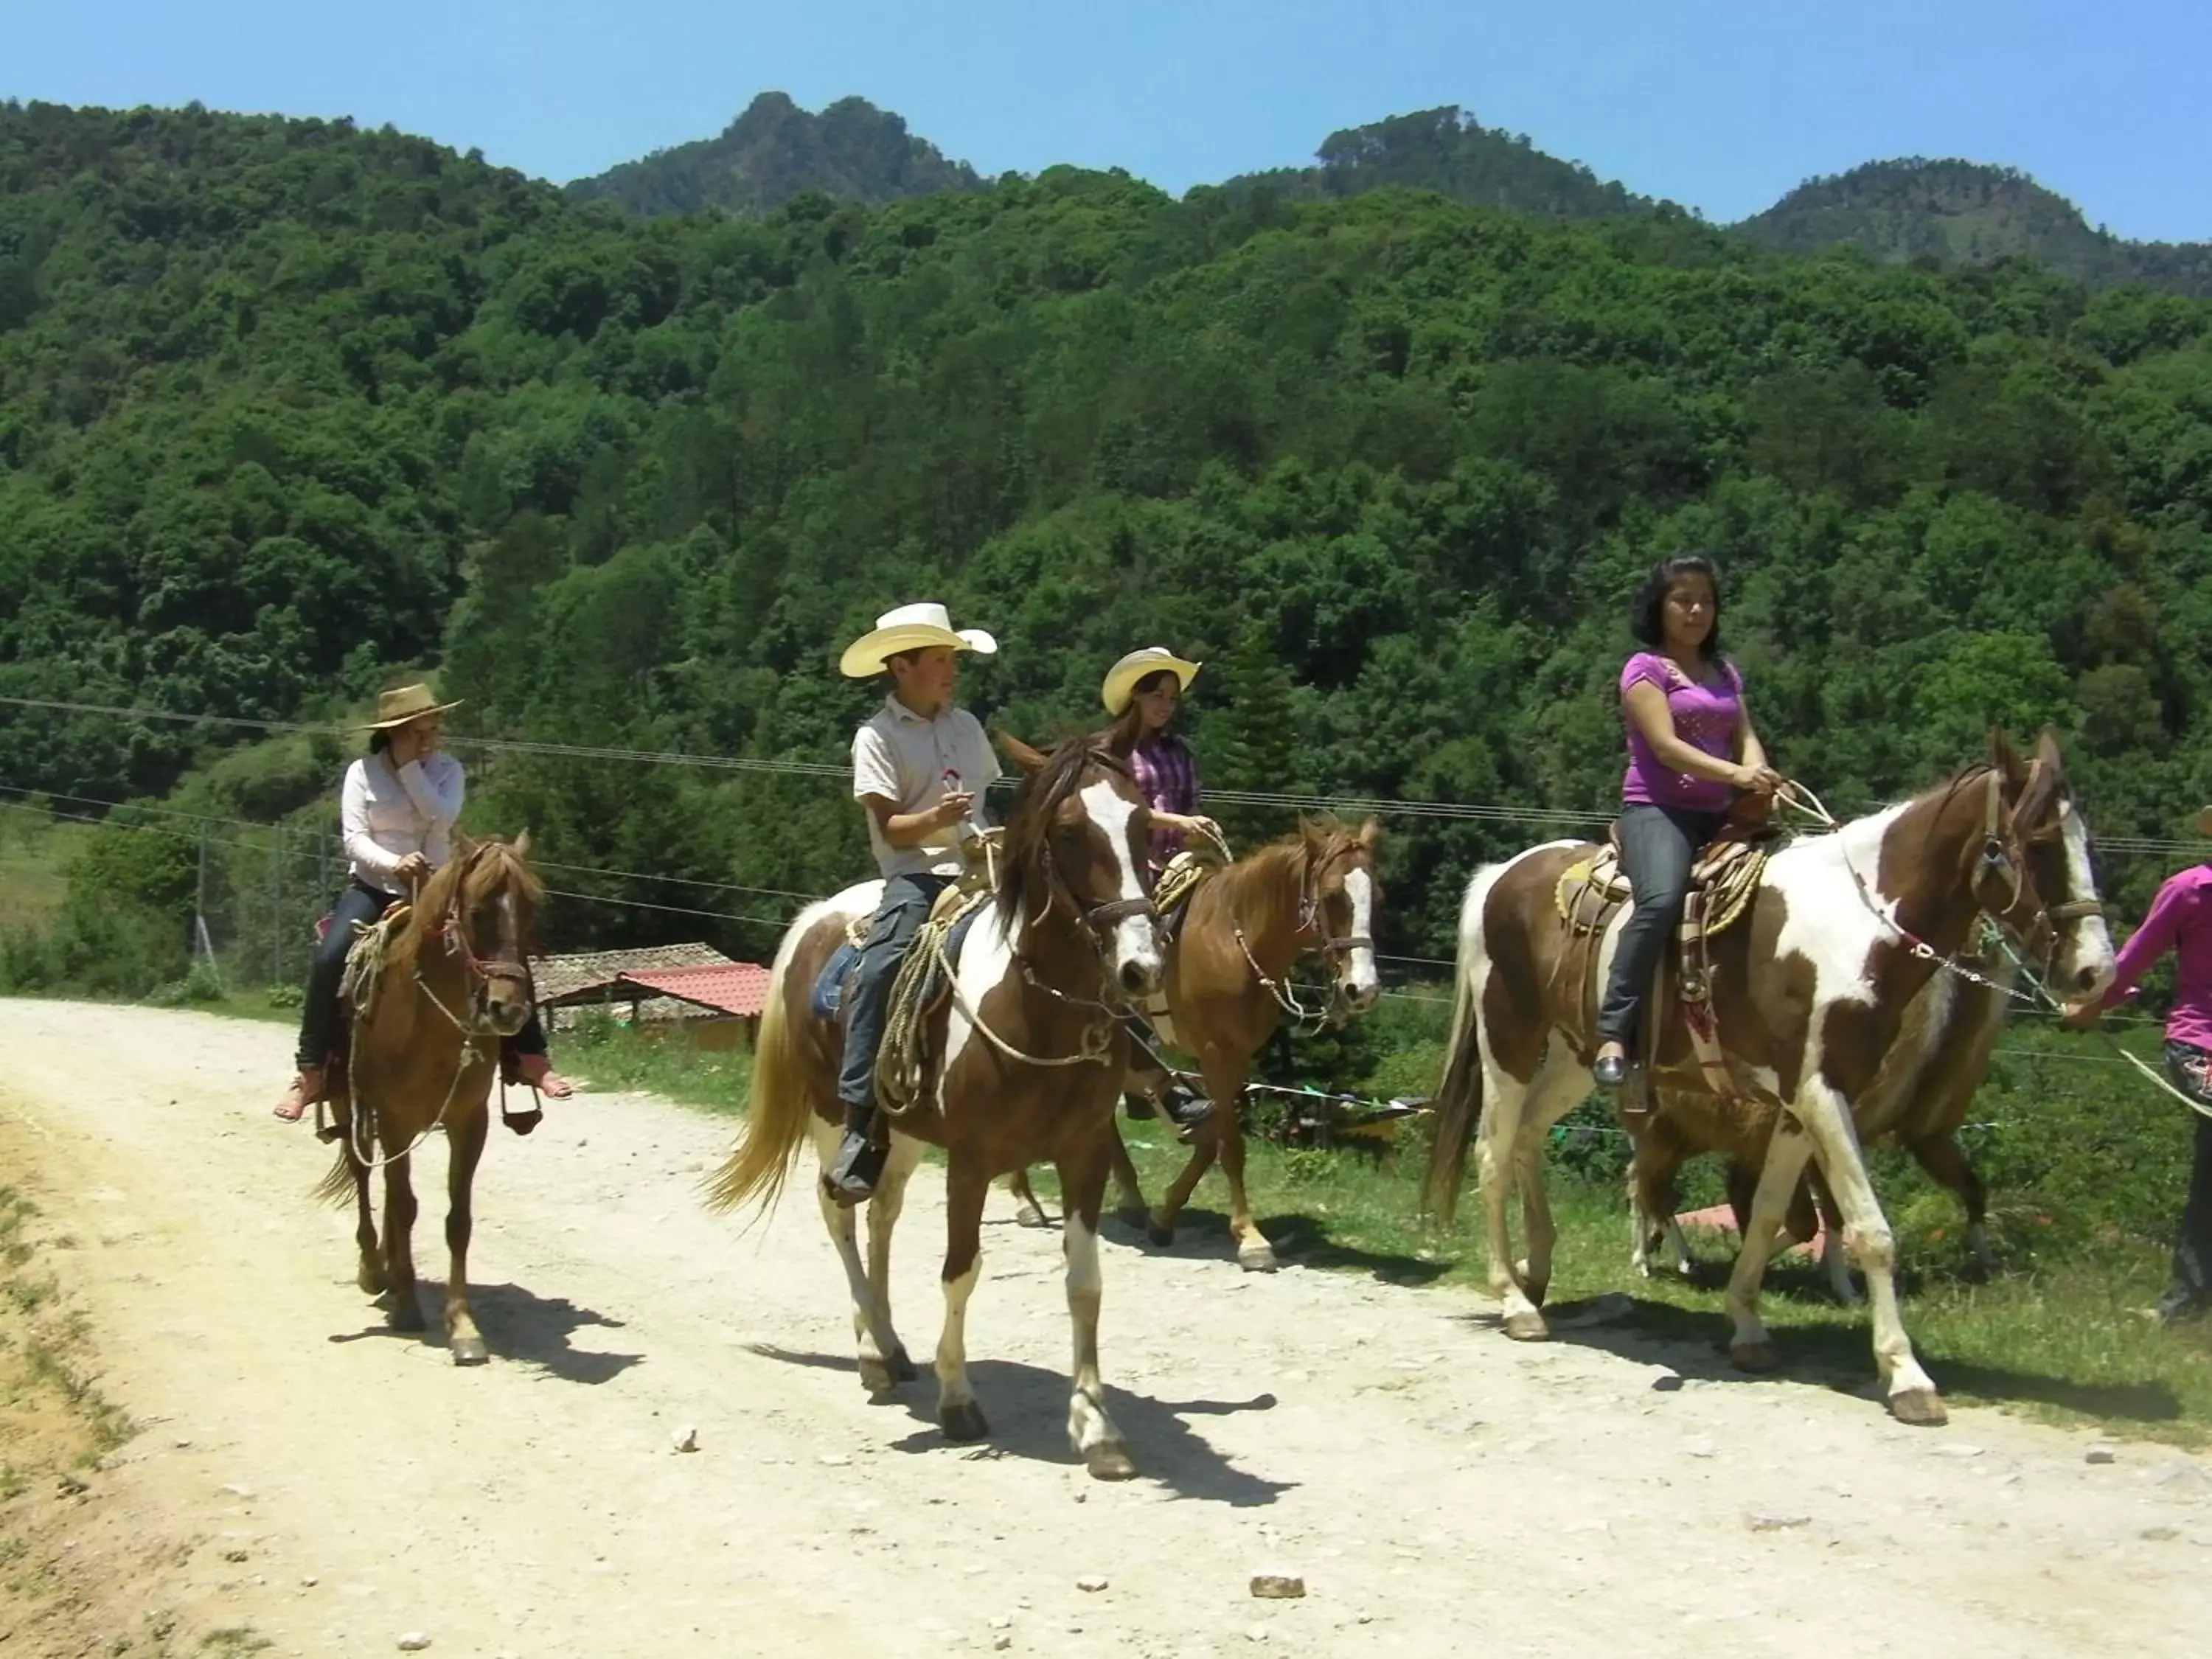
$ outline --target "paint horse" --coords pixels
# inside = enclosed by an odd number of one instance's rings
[[[1873,1087],[1913,1000],[1938,973],[1952,973],[1982,916],[2017,938],[2050,944],[2054,980],[2069,996],[2094,996],[2110,982],[2114,966],[2109,933],[2092,914],[2054,917],[2043,895],[2087,890],[2067,872],[2087,860],[2087,840],[2055,739],[2047,731],[2026,762],[1994,733],[1991,759],[1903,804],[1790,844],[1769,859],[1743,921],[1710,941],[1712,1001],[1729,1087],[1779,1108],[1727,1294],[1735,1364],[1753,1370],[1778,1363],[1757,1306],[1771,1243],[1809,1158],[1835,1200],[1847,1245],[1868,1278],[1875,1357],[1890,1413],[1905,1423],[1939,1425],[1947,1415],[1936,1387],[1917,1360],[1897,1306],[1893,1237],[1867,1178],[1851,1112]],[[1506,1335],[1526,1341],[1549,1334],[1541,1311],[1555,1237],[1540,1164],[1546,1130],[1590,1090],[1595,988],[1563,965],[1582,947],[1555,910],[1555,884],[1589,847],[1553,842],[1476,873],[1463,899],[1454,1012],[1425,1201],[1449,1219],[1475,1140],[1492,1290],[1500,1299]],[[1655,994],[1645,1018],[1662,1020],[1651,1082],[1656,1088],[1715,1092],[1681,1021],[1666,1018],[1670,999]],[[1505,1209],[1510,1187],[1518,1186],[1528,1242],[1525,1258],[1513,1256]],[[1602,984],[1619,933],[1618,917],[1595,952],[1595,983]]]
[[[410,1179],[411,1156],[435,1130],[444,1130],[448,1142],[447,1241],[451,1256],[444,1302],[447,1341],[455,1364],[483,1364],[489,1353],[469,1308],[466,1258],[472,1230],[472,1182],[488,1134],[489,1092],[499,1066],[501,1042],[523,1030],[534,998],[526,957],[544,890],[528,865],[529,835],[513,841],[461,839],[453,859],[430,877],[409,908],[370,931],[349,964],[349,985],[365,969],[364,1006],[352,1013],[345,1066],[331,1071],[328,1102],[341,1151],[316,1195],[337,1205],[353,1196],[357,1208],[358,1285],[368,1295],[389,1294],[389,1325],[402,1332],[424,1329],[410,1243],[417,1206]],[[386,1208],[380,1242],[369,1199],[369,1175],[382,1174]]]
[[[1382,893],[1375,866],[1381,826],[1370,817],[1357,832],[1329,817],[1305,818],[1297,831],[1218,871],[1197,885],[1168,947],[1164,1020],[1158,1022],[1166,1042],[1196,1056],[1213,1112],[1196,1131],[1188,1162],[1148,1218],[1136,1174],[1117,1128],[1113,1138],[1114,1173],[1122,1215],[1146,1222],[1153,1244],[1171,1244],[1176,1221],[1196,1184],[1218,1158],[1231,1194],[1230,1225],[1240,1265],[1249,1271],[1273,1271],[1278,1265],[1271,1245],[1253,1219],[1244,1178],[1245,1143],[1238,1111],[1254,1060],[1285,1018],[1306,1017],[1287,988],[1289,970],[1302,956],[1318,953],[1334,969],[1334,998],[1340,1010],[1355,1015],[1372,1006],[1380,991],[1373,936]],[[1042,1216],[1024,1173],[1010,1183],[1024,1215]],[[1139,1082],[1159,1070],[1150,1056],[1139,1056]]]
[[[871,1249],[863,1267],[853,1213],[817,1185],[822,1215],[848,1278],[863,1385],[879,1394],[915,1374],[892,1323],[888,1281],[891,1237],[924,1142],[946,1152],[947,1243],[941,1275],[945,1313],[936,1356],[939,1425],[952,1441],[975,1441],[989,1431],[967,1376],[964,1315],[981,1270],[980,1219],[991,1180],[1039,1161],[1055,1164],[1063,1188],[1066,1296],[1074,1334],[1074,1367],[1067,1424],[1070,1442],[1095,1478],[1126,1479],[1136,1473],[1124,1439],[1106,1410],[1097,1354],[1101,1279],[1097,1236],[1110,1154],[1112,1117],[1130,1057],[1119,1010],[1156,989],[1164,969],[1156,913],[1140,876],[1150,815],[1124,763],[1076,738],[1045,757],[1004,736],[1000,741],[1025,774],[1004,828],[994,906],[943,953],[949,988],[922,1023],[928,1062],[921,1096],[891,1121],[890,1156],[869,1209]],[[813,988],[853,923],[873,912],[882,885],[871,881],[807,908],[793,924],[777,951],[756,1051],[749,1120],[735,1150],[712,1182],[708,1201],[715,1210],[772,1203],[810,1131],[824,1169],[834,1157],[844,1118],[835,1093],[842,1040],[834,1019],[816,1012]]]

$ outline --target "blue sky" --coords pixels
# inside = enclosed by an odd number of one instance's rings
[[[1302,162],[1331,130],[1449,102],[1645,193],[1671,197],[1724,222],[1760,209],[1806,177],[1894,155],[1959,155],[2025,168],[2124,236],[2212,240],[2212,4],[2204,0],[1857,0],[1848,5],[1810,0],[1123,0],[1113,5],[1018,4],[1012,0],[392,0],[343,6],[293,0],[15,0],[0,39],[0,95],[105,105],[178,104],[385,122],[560,180],[718,131],[761,89],[784,89],[808,108],[854,93],[905,115],[913,129],[988,173],[1054,164],[1120,165],[1172,191],[1262,167]]]

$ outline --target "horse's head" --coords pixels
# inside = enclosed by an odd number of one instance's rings
[[[423,905],[434,916],[445,951],[459,963],[467,983],[467,1023],[476,1031],[506,1037],[520,1032],[532,1011],[532,991],[525,957],[534,939],[536,915],[544,890],[527,864],[530,836],[526,830],[514,841],[460,839],[454,856],[424,895]]]
[[[1978,858],[1977,878],[1985,907],[2007,929],[2049,949],[2046,980],[2056,990],[2075,1000],[2100,994],[2111,984],[2116,967],[2113,946],[2095,882],[2089,828],[2068,780],[2056,737],[2047,727],[2026,760],[2015,752],[2001,729],[1992,732],[1992,776],[1996,780],[1991,823]]]
[[[1301,819],[1304,872],[1301,931],[1335,971],[1335,996],[1352,1012],[1362,1012],[1371,1007],[1381,992],[1373,933],[1382,897],[1376,857],[1381,835],[1380,823],[1370,816],[1357,832],[1332,818]]]
[[[1000,742],[1026,775],[1007,818],[998,896],[1003,915],[1037,922],[1058,908],[1082,924],[1102,957],[1108,978],[1127,996],[1146,996],[1158,989],[1165,971],[1158,916],[1143,878],[1150,812],[1126,765],[1083,738],[1069,738],[1047,756],[1003,733]]]

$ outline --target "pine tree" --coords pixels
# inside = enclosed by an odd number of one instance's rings
[[[1255,624],[1243,630],[1225,664],[1226,707],[1216,727],[1218,737],[1208,760],[1208,782],[1231,791],[1279,793],[1291,789],[1296,756],[1292,682],[1263,627]],[[1285,808],[1238,805],[1213,811],[1236,849],[1244,853],[1288,831],[1294,817]]]

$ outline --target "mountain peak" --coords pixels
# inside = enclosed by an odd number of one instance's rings
[[[666,149],[565,187],[572,200],[609,199],[642,215],[684,214],[714,207],[741,215],[762,215],[809,190],[872,206],[947,190],[976,190],[982,181],[968,163],[948,160],[934,145],[911,134],[903,118],[856,95],[841,99],[811,114],[783,91],[761,92],[717,137]]]

